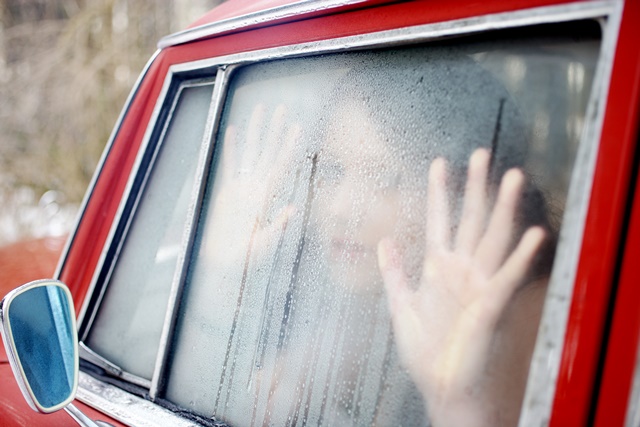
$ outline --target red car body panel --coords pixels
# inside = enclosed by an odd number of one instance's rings
[[[627,1],[624,7],[609,89],[595,174],[551,419],[550,426],[622,425],[625,417],[640,330],[640,277],[634,264],[640,257],[640,190],[635,186],[638,158],[638,122],[640,108],[640,1]],[[195,41],[163,49],[151,64],[128,109],[110,147],[60,269],[60,279],[68,284],[74,298],[77,312],[82,307],[118,209],[168,70],[172,65],[235,53],[354,35],[535,7],[566,3],[552,0],[477,1],[426,0],[413,2],[365,1],[292,16],[282,16],[267,22],[248,21],[245,25]],[[0,355],[0,420],[13,419],[22,425],[70,425],[67,415],[44,416],[33,413],[22,400],[4,357]],[[275,0],[259,2],[241,0],[225,3],[196,22],[191,28],[283,6],[292,2]],[[100,413],[88,411],[94,419],[106,419]],[[631,201],[635,196],[635,205],[631,213]]]
[[[9,291],[25,283],[42,278],[53,277],[58,260],[64,248],[65,237],[48,237],[39,239],[18,242],[0,248],[0,269],[2,276],[0,283],[0,300],[4,297]],[[9,363],[4,347],[0,345],[0,364]],[[11,380],[14,376],[10,375],[6,378]]]
[[[595,382],[599,380],[602,351],[607,345],[603,337],[610,306],[606,303],[614,297],[615,276],[620,264],[622,231],[626,224],[626,212],[629,206],[629,193],[633,163],[637,161],[639,104],[640,88],[640,33],[637,28],[640,21],[640,4],[636,2],[626,2],[612,74],[589,211],[583,237],[583,243],[574,291],[550,426],[586,426],[595,409]],[[609,398],[627,401],[627,395],[621,389]],[[626,351],[635,354],[635,347],[627,346]],[[610,413],[605,418],[620,416],[625,415]],[[633,374],[633,365],[626,375],[630,378]],[[635,299],[636,315],[639,301]]]
[[[2,280],[0,283],[0,299],[4,297],[9,291],[23,284],[33,280],[52,277],[55,273],[57,263],[64,248],[66,236],[61,237],[49,237],[38,239],[17,242],[0,248],[0,270],[2,273]]]
[[[25,401],[15,380],[8,363],[0,361],[0,405],[0,427],[18,426],[23,427],[43,426],[56,427],[67,427],[77,425],[64,411],[60,411],[50,414],[42,414],[34,412]],[[77,400],[72,403],[89,417],[94,420],[106,421],[114,426],[124,426],[107,415]]]
[[[636,176],[634,201],[629,225],[627,229],[624,253],[615,303],[615,311],[613,315],[611,332],[609,338],[597,406],[595,426],[601,427],[613,425],[623,425],[625,415],[630,399],[629,393],[631,388],[637,355],[636,350],[640,342],[640,317],[638,313],[638,301],[640,301],[640,271],[637,264],[640,257],[640,176]]]

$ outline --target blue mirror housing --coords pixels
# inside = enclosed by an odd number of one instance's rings
[[[39,412],[50,413],[66,407],[74,398],[77,389],[79,365],[76,324],[72,298],[69,290],[63,283],[55,280],[39,280],[22,286],[10,292],[0,303],[0,329],[10,363],[21,390],[30,407]]]

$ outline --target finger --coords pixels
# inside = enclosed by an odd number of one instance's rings
[[[535,226],[530,228],[525,232],[513,253],[508,258],[492,279],[494,284],[493,290],[496,303],[503,307],[509,300],[518,286],[523,283],[536,255],[539,251],[546,237],[546,231],[541,227]]]
[[[284,124],[287,110],[285,104],[279,104],[276,108],[271,119],[269,127],[268,136],[268,142],[277,146],[283,142],[284,128]]]
[[[300,164],[295,162],[295,150],[296,145],[299,140],[302,130],[299,125],[295,124],[287,129],[284,144],[276,149],[276,158],[269,167],[270,171],[267,187],[267,193],[270,194],[275,198],[276,196],[291,201],[297,180],[296,176],[300,168]]]
[[[237,131],[235,126],[227,126],[222,146],[221,158],[217,167],[221,169],[221,176],[223,182],[227,183],[232,181],[235,173],[237,173],[237,165],[234,160],[237,153]]]
[[[472,254],[480,239],[485,224],[487,213],[487,204],[486,183],[490,157],[489,151],[485,149],[476,149],[470,158],[468,174],[465,190],[462,213],[456,241],[456,248],[460,250],[463,254]]]
[[[242,163],[241,168],[244,170],[254,170],[261,151],[261,140],[263,132],[265,118],[265,107],[262,103],[258,103],[253,110],[251,116],[247,125],[245,146],[243,148]]]
[[[488,277],[492,276],[503,263],[513,235],[515,224],[515,214],[520,198],[524,182],[524,175],[522,171],[518,169],[511,169],[505,173],[500,186],[498,197],[492,212],[488,227],[482,238],[474,255],[478,268]]]
[[[292,124],[286,131],[286,134],[284,138],[284,144],[276,150],[277,152],[277,157],[272,166],[271,169],[278,172],[283,177],[286,175],[294,172],[295,167],[286,167],[293,164],[296,146],[302,133],[302,129],[300,125],[296,124]]]
[[[262,143],[264,148],[260,161],[259,170],[268,170],[272,169],[274,160],[284,148],[283,146],[286,141],[285,138],[285,128],[286,108],[282,103],[276,107],[270,120],[268,129],[266,131],[266,138]]]
[[[261,171],[265,171],[265,193],[263,210],[266,211],[272,205],[283,199],[290,204],[295,186],[297,169],[293,162],[294,158],[294,150],[302,131],[300,126],[296,124],[286,127],[285,122],[287,109],[283,106],[279,106],[274,113],[271,123],[269,139],[266,143],[269,148],[265,148],[259,167]],[[269,157],[264,156],[265,152],[269,152]]]
[[[446,161],[442,158],[437,158],[431,164],[429,172],[428,192],[426,226],[426,244],[427,252],[442,249],[447,249],[449,245],[450,234],[448,201],[446,181]]]
[[[378,244],[377,251],[379,268],[387,295],[390,313],[392,317],[406,309],[409,302],[409,298],[412,292],[409,288],[406,276],[397,246],[392,239],[384,238]]]

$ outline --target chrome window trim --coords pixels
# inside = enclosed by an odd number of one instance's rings
[[[636,351],[634,371],[628,398],[624,427],[636,427],[640,426],[640,349],[640,345],[634,350]]]
[[[292,17],[300,17],[311,13],[323,11],[328,11],[339,7],[366,3],[370,0],[302,0],[288,4],[274,7],[229,18],[188,29],[163,37],[158,43],[158,48],[161,49],[202,39],[241,29],[249,26],[253,27],[257,25],[263,24]]]
[[[486,15],[478,17],[465,18],[393,30],[371,33],[365,35],[340,38],[333,40],[343,40],[354,39],[355,44],[348,48],[357,46],[359,39],[376,34],[388,39],[388,34],[401,32],[403,37],[401,41],[405,41],[406,30],[414,28],[420,31],[428,26],[430,34],[429,39],[438,38],[438,30],[443,32],[442,36],[452,36],[474,32],[513,27],[591,18],[597,16],[605,16],[609,14],[612,6],[618,0],[601,0],[530,8],[520,10]],[[216,36],[240,28],[290,16],[305,12],[311,12],[329,9],[333,7],[360,3],[360,1],[325,1],[304,0],[299,2],[284,6],[255,13],[242,16],[208,24],[171,35],[160,40],[158,47],[162,49],[176,45]],[[326,40],[309,44],[313,46],[325,44]],[[289,8],[294,9],[297,13],[289,13]],[[282,50],[279,47],[272,50]],[[367,43],[368,48],[373,46]]]
[[[564,346],[564,342],[582,244],[582,239],[587,217],[606,106],[610,80],[622,16],[623,1],[615,1],[608,16],[601,18],[602,37],[599,56],[593,81],[593,85],[585,116],[586,117],[571,177],[554,266],[548,288],[531,364],[519,423],[519,427],[534,426],[545,426],[549,423]]]
[[[158,118],[167,93],[168,93],[171,81],[165,77],[162,89],[149,121],[134,163],[117,210],[112,223],[87,292],[78,316],[78,324],[81,328],[90,329],[89,325],[84,328],[85,320],[85,316],[87,312],[97,284],[98,279],[102,272],[107,256],[108,251],[112,244],[126,204],[128,200],[145,153]],[[121,247],[121,242],[119,247],[116,252],[115,257],[119,254]],[[88,323],[91,325],[96,309]],[[81,342],[86,338],[84,335],[79,337]],[[107,281],[111,275],[111,271],[106,276]],[[131,222],[131,218],[127,221]]]
[[[70,235],[67,239],[59,260],[53,277],[59,280],[67,260],[69,251],[74,241],[78,229],[83,219],[87,206],[95,188],[96,183],[102,172],[104,165],[119,132],[123,121],[130,108],[132,102],[149,70],[162,50],[157,49],[148,61],[138,77],[127,97],[124,106],[119,115],[112,131],[99,160],[95,171],[84,195]],[[77,325],[80,325],[81,317],[79,317]],[[89,295],[91,288],[86,294]]]
[[[186,419],[152,402],[129,393],[116,386],[106,383],[92,377],[88,374],[80,371],[78,392],[76,398],[80,401],[102,412],[112,418],[128,426],[147,427],[164,427],[169,426],[182,427],[195,426],[202,427],[197,422]]]
[[[171,66],[171,72],[175,73],[219,65],[243,65],[259,61],[320,54],[332,53],[362,49],[394,46],[402,44],[426,42],[483,32],[543,24],[550,24],[589,19],[605,18],[614,12],[615,6],[622,0],[602,0],[582,3],[573,3],[566,5],[535,8],[442,22],[408,27],[365,34],[297,44],[208,58],[203,60]]]
[[[173,80],[167,75],[157,101],[150,118],[133,166],[130,174],[108,235],[90,284],[78,317],[78,322],[82,329],[89,329],[94,320],[96,309],[90,315],[89,319],[85,320],[97,283],[105,264],[109,250],[113,243],[114,238],[123,218],[123,214],[130,198],[144,158],[146,154],[160,114]],[[191,85],[182,82],[177,91],[166,119],[153,155],[149,165],[152,165],[161,146],[174,110],[177,104],[177,98],[182,89]],[[132,208],[122,235],[126,236],[139,202],[141,191]],[[113,257],[114,262],[118,258],[124,239],[120,239]],[[145,172],[145,176],[141,184],[142,189],[146,185],[151,169],[149,167]],[[115,263],[112,261],[104,280],[109,281]],[[98,306],[104,292],[104,288],[98,298]],[[86,340],[86,333],[80,337],[80,341]]]
[[[131,225],[160,150],[164,143],[166,133],[172,120],[181,93],[186,88],[215,84],[213,78],[199,79],[195,78],[181,82],[173,95],[167,116],[162,124],[162,129],[157,138],[158,142],[154,147],[138,191],[132,194],[152,141],[158,120],[170,90],[172,80],[167,78],[164,82],[161,94],[155,106],[132,170],[127,182],[123,197],[119,204],[114,221],[111,225],[107,241],[101,255],[99,263],[100,267],[95,270],[90,287],[92,294],[96,289],[98,279],[104,274],[103,269],[108,260],[108,270],[103,280],[105,284],[109,282]],[[88,293],[84,301],[79,317],[79,323],[84,331],[79,340],[83,349],[82,358],[95,364],[115,376],[129,382],[149,388],[151,384],[150,380],[129,373],[94,351],[84,342],[87,338],[105,292],[107,285],[99,287],[99,294],[96,299]],[[116,243],[116,249],[112,256],[107,260],[109,249],[114,243],[118,229],[122,226],[121,221],[126,220],[121,236]],[[132,195],[136,196],[128,216],[123,215]],[[92,300],[94,306],[88,308]]]
[[[521,426],[546,426],[550,417],[569,309],[585,223],[606,102],[606,98],[622,12],[622,0],[596,0],[584,2],[534,8],[429,24],[313,42],[296,44],[220,56],[171,66],[155,108],[163,104],[170,84],[175,75],[209,69],[213,70],[270,60],[425,42],[498,30],[589,19],[601,20],[603,30],[599,58],[584,129],[572,176],[558,249],[554,268],[540,326],[519,424]],[[155,396],[161,389],[158,376],[155,372],[152,387]],[[146,133],[154,127],[157,116],[155,110]],[[127,186],[122,200],[128,199],[130,190]],[[102,257],[94,279],[95,281],[104,261]],[[140,165],[136,163],[131,176],[138,173]],[[163,337],[163,351],[166,351],[168,337]],[[103,251],[104,255],[112,241],[111,236]],[[174,285],[181,286],[176,275]],[[586,175],[591,179],[574,179]],[[173,319],[173,314],[167,313],[167,319]]]
[[[150,396],[152,400],[156,398],[159,390],[163,389],[165,384],[164,377],[170,345],[178,313],[183,288],[189,264],[188,257],[194,242],[198,225],[200,209],[204,198],[211,159],[216,145],[214,139],[217,134],[231,69],[222,68],[217,71],[209,112],[201,146],[195,180],[187,216],[187,226],[183,233],[183,237],[180,251],[177,262],[177,267],[173,277],[169,299],[150,388]]]
[[[111,375],[129,383],[137,385],[144,388],[149,389],[151,385],[151,381],[129,373],[93,351],[83,342],[79,342],[79,354],[80,358],[102,368]]]

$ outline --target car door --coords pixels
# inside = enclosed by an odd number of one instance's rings
[[[438,232],[425,234],[428,212],[429,169],[437,176],[437,158],[447,158],[452,182],[446,201],[454,206],[452,217],[443,219],[456,233],[465,198],[465,176],[476,147],[492,152],[495,175],[488,189],[499,194],[501,176],[515,168],[534,178],[522,205],[523,230],[509,237],[519,244],[529,226],[542,225],[550,243],[533,270],[545,284],[522,287],[513,300],[530,321],[505,322],[504,334],[534,337],[541,317],[537,343],[533,338],[521,347],[491,353],[496,365],[526,362],[519,387],[501,389],[517,403],[509,416],[523,424],[584,425],[590,414],[610,292],[611,269],[619,239],[632,139],[625,135],[619,143],[608,143],[615,133],[611,111],[626,107],[603,100],[622,98],[623,87],[609,84],[619,67],[612,56],[620,28],[631,28],[638,12],[614,1],[546,6],[533,1],[526,10],[502,10],[492,2],[471,9],[463,1],[450,7],[418,2],[363,8],[347,5],[324,17],[314,8],[297,11],[306,21],[285,22],[293,11],[231,19],[229,26],[206,25],[167,39],[137,87],[109,146],[60,274],[80,304],[80,334],[85,373],[79,398],[131,424],[153,415],[155,423],[318,423],[389,424],[392,419],[412,424],[429,422],[422,395],[397,346],[392,311],[393,287],[379,276],[396,248],[415,291],[426,268],[424,248]],[[266,28],[256,27],[255,16],[279,24]],[[405,145],[385,145],[400,135],[407,135]],[[606,192],[606,182],[616,184],[617,192]],[[528,300],[545,300],[544,305],[529,305]]]

